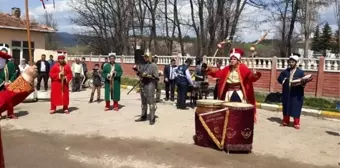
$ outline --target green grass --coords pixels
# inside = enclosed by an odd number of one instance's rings
[[[319,110],[327,111],[338,112],[340,113],[340,111],[336,109],[336,104],[340,102],[339,101],[329,100],[322,98],[309,97],[305,97],[304,99],[304,103],[303,107],[305,108],[309,108]],[[257,102],[265,103],[266,95],[263,93],[255,93],[255,97]]]

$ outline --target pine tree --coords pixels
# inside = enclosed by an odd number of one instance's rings
[[[336,41],[332,43],[332,53],[336,53],[336,54],[340,53],[339,42],[339,28],[334,34],[335,40]]]
[[[331,39],[332,37],[332,30],[328,23],[326,21],[326,23],[322,30],[322,34],[320,40],[320,50],[323,51],[324,56],[326,54],[326,50],[332,49]]]
[[[311,50],[319,52],[320,50],[320,33],[319,26],[316,26],[314,33],[314,37],[312,39]]]

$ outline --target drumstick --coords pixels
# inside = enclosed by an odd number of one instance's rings
[[[225,39],[221,42],[218,44],[223,44],[227,43],[228,44],[232,42],[229,40],[229,36],[227,37],[225,38],[227,39]],[[217,48],[213,56],[213,58],[216,56],[219,50],[219,48]]]
[[[229,40],[229,36],[227,37],[225,38],[227,39],[225,39],[221,42],[218,44],[223,44],[227,43],[228,44],[233,43]],[[214,59],[217,54],[219,50],[219,48],[217,48],[212,58]],[[211,65],[211,63],[209,63],[209,68]]]
[[[267,31],[259,40],[250,47],[250,51],[252,51],[252,62],[253,66],[252,64],[253,68],[252,66],[253,72],[255,72],[255,66],[254,68],[255,63],[254,58],[256,50],[255,52],[256,49],[255,46],[264,40],[267,35],[268,35],[269,31]]]
[[[255,46],[259,43],[263,41],[268,34],[270,32],[268,31],[254,44],[252,45]]]

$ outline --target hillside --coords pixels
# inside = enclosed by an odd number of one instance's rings
[[[78,35],[74,34],[72,34],[64,32],[58,32],[54,35],[57,36],[57,41],[58,45],[62,46],[63,47],[69,47],[76,46],[78,43]]]

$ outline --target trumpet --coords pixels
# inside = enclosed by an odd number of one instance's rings
[[[65,77],[64,70],[64,66],[61,66],[60,69],[60,76],[62,87],[61,85],[62,95],[64,90]]]
[[[113,86],[114,76],[115,70],[115,66],[113,66],[115,65],[111,66],[111,70],[109,75],[108,78],[110,82],[110,89],[113,90]]]
[[[112,80],[114,76],[115,70],[114,66],[111,66],[111,70],[109,75],[108,78],[110,80]]]

